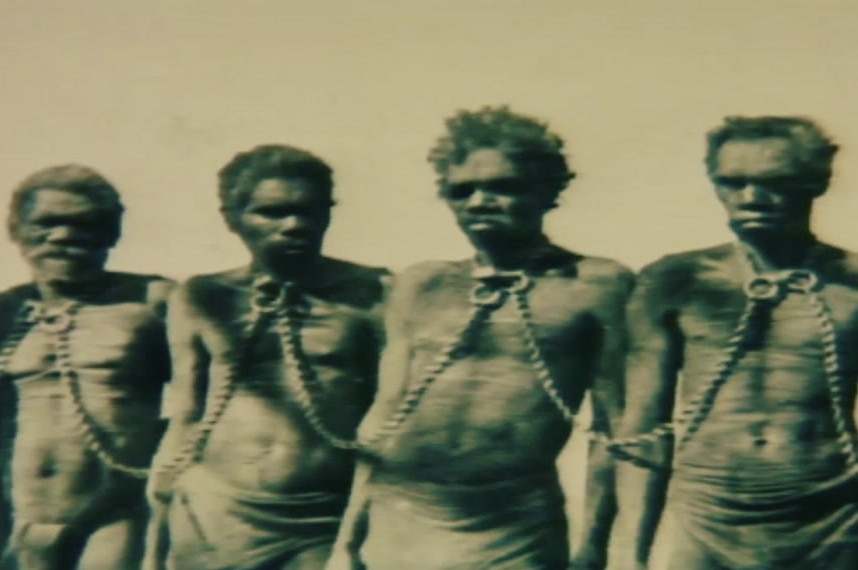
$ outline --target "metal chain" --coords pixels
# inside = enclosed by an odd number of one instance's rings
[[[523,338],[528,352],[530,363],[541,386],[552,402],[567,422],[574,425],[580,424],[576,413],[568,406],[556,385],[547,364],[543,353],[539,345],[533,325],[532,311],[527,296],[527,289],[530,285],[529,278],[523,275],[523,280],[512,292],[520,323],[522,327]]]
[[[522,329],[523,338],[528,354],[528,359],[541,386],[566,421],[576,426],[579,422],[576,415],[564,400],[554,382],[533,328],[532,313],[527,294],[532,285],[531,279],[524,272],[511,272],[500,277],[513,279],[503,287],[492,287],[486,282],[476,283],[470,294],[471,309],[465,326],[450,341],[428,366],[420,380],[411,387],[403,398],[398,408],[381,428],[370,438],[361,442],[362,446],[369,447],[384,438],[392,436],[396,431],[415,410],[428,388],[456,359],[457,355],[487,318],[491,312],[501,307],[509,296],[513,296],[516,302],[515,306]],[[485,277],[497,277],[489,273]]]
[[[744,286],[748,302],[728,343],[724,356],[719,363],[713,376],[683,410],[673,424],[661,424],[652,431],[623,439],[605,440],[611,450],[629,460],[637,460],[621,449],[653,442],[674,432],[673,425],[688,423],[679,445],[680,450],[699,429],[706,418],[720,389],[732,375],[743,354],[751,321],[758,310],[766,305],[774,308],[788,290],[803,294],[815,312],[822,336],[823,360],[827,385],[831,397],[832,411],[839,442],[849,466],[854,467],[858,458],[855,436],[843,412],[844,406],[837,334],[826,303],[816,292],[819,282],[817,275],[809,270],[783,271],[776,279],[762,274],[754,277]]]
[[[302,346],[301,333],[300,312],[288,293],[283,293],[288,302],[278,308],[276,325],[283,349],[287,380],[292,386],[295,400],[301,409],[306,420],[318,435],[333,447],[346,450],[354,450],[360,447],[357,441],[343,438],[330,431],[317,410],[312,392],[321,393],[322,389],[314,368],[312,367]]]
[[[203,418],[197,423],[179,450],[169,461],[158,466],[158,473],[168,475],[174,481],[199,460],[212,432],[220,420],[235,392],[237,377],[251,346],[261,331],[268,316],[273,310],[272,304],[266,302],[263,292],[261,292],[255,285],[251,299],[251,315],[240,343],[236,348],[237,357],[230,360],[228,369],[222,380],[207,400]],[[278,295],[276,303],[281,299]]]
[[[824,355],[823,359],[831,400],[833,416],[840,444],[849,468],[854,468],[858,459],[858,450],[856,450],[855,433],[850,427],[844,412],[843,381],[838,354],[839,349],[836,331],[828,307],[822,298],[817,293],[809,293],[808,299],[817,316],[822,334],[822,339]]]
[[[71,332],[74,327],[74,318],[81,305],[75,303],[67,307],[63,316],[56,322],[53,335],[56,368],[59,374],[60,383],[65,387],[72,403],[73,409],[73,416],[78,432],[87,448],[92,453],[107,467],[116,471],[144,480],[149,474],[149,468],[131,466],[119,461],[115,456],[114,450],[109,449],[98,433],[98,428],[86,408],[81,395],[76,373],[73,367],[71,349]]]
[[[452,338],[427,366],[421,378],[410,387],[402,398],[398,407],[388,419],[369,437],[359,442],[361,447],[368,448],[378,444],[381,440],[393,436],[409,416],[415,411],[423,396],[431,384],[446,370],[454,363],[459,352],[465,347],[479,327],[486,319],[493,308],[493,303],[474,303],[469,312],[465,326]]]
[[[760,300],[753,298],[749,298],[735,328],[733,333],[728,340],[724,356],[715,369],[715,373],[709,381],[703,384],[696,397],[692,398],[680,414],[675,424],[688,423],[678,445],[681,449],[699,429],[702,425],[710,412],[719,391],[733,374],[738,363],[743,355],[747,339],[750,323],[760,306]],[[620,445],[631,445],[620,441]]]
[[[79,433],[87,449],[109,468],[129,475],[136,478],[147,478],[149,469],[128,465],[119,461],[98,435],[98,429],[85,407],[72,363],[71,350],[71,333],[74,328],[74,317],[81,305],[75,302],[69,303],[57,310],[48,310],[40,303],[28,299],[22,306],[14,322],[12,330],[0,349],[0,375],[5,375],[8,364],[21,342],[33,327],[37,326],[50,335],[54,349],[55,369],[58,374],[60,383],[66,389],[72,404],[73,418]]]

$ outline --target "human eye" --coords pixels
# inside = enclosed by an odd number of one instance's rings
[[[735,191],[740,190],[746,186],[747,182],[745,179],[737,177],[717,177],[715,180],[716,185],[722,188]]]
[[[444,188],[444,196],[451,200],[464,200],[470,197],[474,193],[476,186],[471,183],[461,183],[457,184],[446,184]]]
[[[521,181],[517,179],[503,179],[492,181],[486,184],[486,189],[491,192],[499,195],[503,195],[507,196],[521,194],[523,190],[523,185]]]

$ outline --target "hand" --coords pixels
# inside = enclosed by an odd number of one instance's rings
[[[606,566],[605,556],[597,552],[595,548],[589,548],[585,547],[575,555],[574,555],[569,565],[569,570],[605,570]],[[638,570],[636,569],[622,569],[625,570]]]
[[[175,478],[172,472],[159,471],[154,465],[146,484],[146,498],[148,503],[153,510],[168,506],[172,500],[173,492],[173,487]]]

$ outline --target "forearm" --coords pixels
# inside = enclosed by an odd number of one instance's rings
[[[600,570],[605,567],[610,536],[617,510],[615,475],[615,465],[603,444],[598,442],[590,442],[586,481],[586,495],[582,522],[583,532],[580,536],[580,542],[575,546],[573,558],[575,570]]]
[[[370,463],[358,460],[356,467],[348,504],[343,515],[331,556],[324,570],[363,570],[363,566],[359,559],[359,550],[365,534],[367,510],[369,502],[369,480],[372,474],[372,467]]]
[[[619,508],[617,529],[622,538],[614,554],[629,563],[619,567],[626,568],[645,568],[648,563],[666,501],[667,488],[669,480],[669,472],[647,469],[624,461],[619,463],[617,470]]]

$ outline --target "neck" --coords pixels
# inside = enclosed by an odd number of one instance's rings
[[[521,269],[530,263],[534,252],[549,244],[548,240],[544,235],[540,234],[529,239],[515,242],[483,244],[475,245],[477,249],[477,259],[479,263],[505,270]]]
[[[796,233],[784,234],[774,234],[747,236],[738,236],[741,242],[747,250],[758,269],[764,270],[771,270],[800,267],[804,264],[809,249],[816,243],[816,239],[810,231]]]
[[[252,269],[254,273],[267,275],[278,282],[300,281],[306,279],[307,275],[315,269],[321,256],[316,256],[308,259],[295,260],[291,263],[272,263],[257,259],[252,265]]]
[[[96,282],[103,276],[99,276],[85,281],[75,281],[73,282],[50,280],[43,278],[37,275],[34,280],[39,297],[42,302],[49,305],[61,303],[67,301],[80,301],[84,300],[92,295]]]

